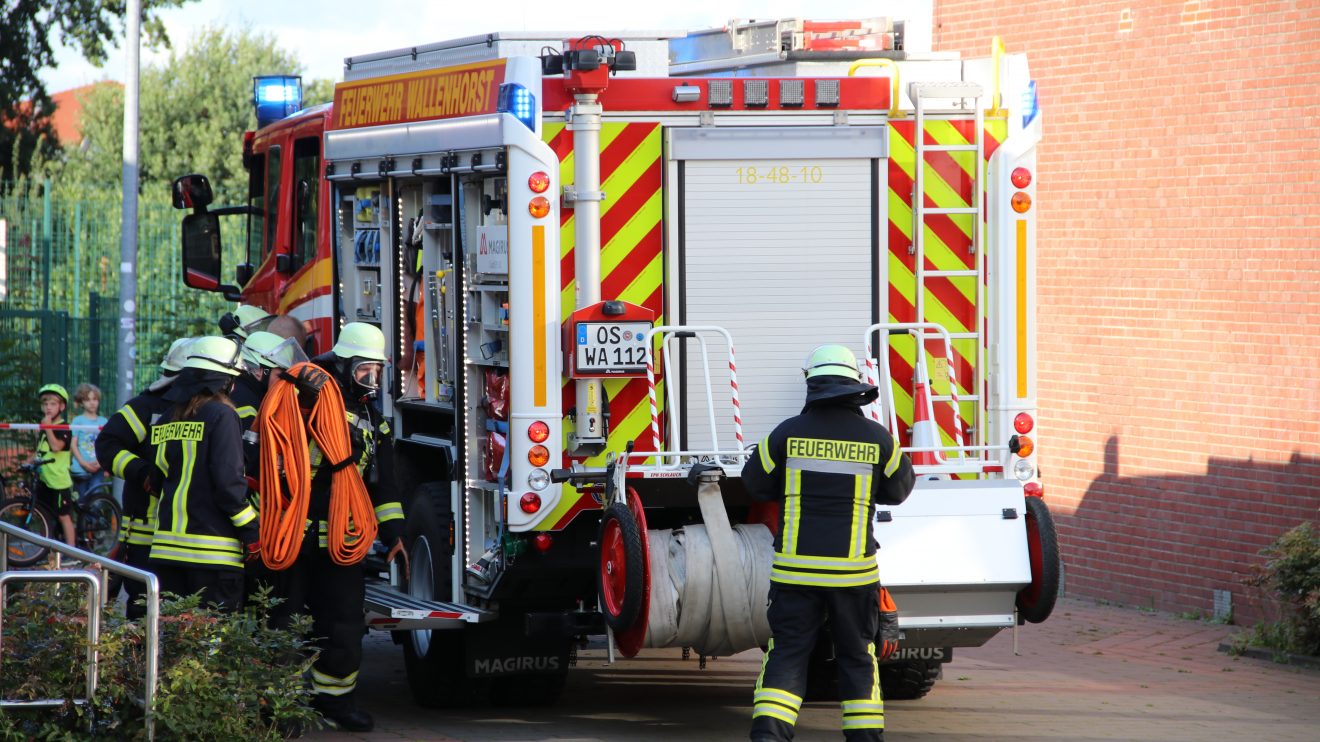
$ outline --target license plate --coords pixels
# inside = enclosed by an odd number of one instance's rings
[[[575,362],[577,373],[611,375],[644,374],[646,360],[644,336],[652,328],[649,322],[587,322],[576,324]]]

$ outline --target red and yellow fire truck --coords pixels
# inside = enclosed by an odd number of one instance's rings
[[[204,177],[181,178],[193,210],[184,220],[185,283],[303,319],[324,351],[346,321],[376,323],[392,344],[381,411],[394,430],[383,479],[406,503],[412,574],[371,585],[366,608],[371,626],[395,631],[418,702],[455,705],[489,693],[528,703],[555,699],[577,641],[608,632],[611,648],[629,657],[643,647],[681,647],[714,657],[763,645],[773,511],[748,502],[737,477],[751,444],[802,406],[802,359],[819,343],[854,347],[883,394],[869,413],[896,432],[922,478],[907,503],[877,513],[881,576],[898,603],[904,648],[882,669],[887,697],[920,697],[957,647],[978,646],[1003,629],[1047,618],[1058,590],[1060,562],[1052,523],[1043,502],[1035,448],[1035,167],[1042,126],[1026,58],[997,48],[983,60],[905,53],[895,23],[873,18],[857,22],[753,21],[685,35],[635,34],[577,37],[500,33],[348,58],[332,104],[298,111],[297,79],[258,78],[259,127],[242,141],[250,181],[248,205],[209,211]],[[247,255],[232,286],[222,281],[219,215],[247,214]]]

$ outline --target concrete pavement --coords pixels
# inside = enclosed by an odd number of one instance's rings
[[[1217,644],[1237,628],[1064,598],[1046,624],[1021,628],[1018,657],[1013,654],[1011,631],[1003,633],[982,648],[959,650],[930,695],[919,701],[886,703],[889,742],[984,740],[1121,740],[1171,742],[1199,740],[1320,741],[1320,671],[1298,669],[1255,659],[1231,657],[1217,651]],[[606,665],[603,650],[582,651],[560,704],[547,708],[487,708],[442,712],[417,708],[410,703],[400,650],[382,635],[369,639],[360,685],[361,702],[377,716],[377,730],[361,735],[321,730],[307,737],[314,740],[745,740],[752,688],[761,662],[759,650],[709,663],[706,670],[698,670],[696,660],[682,661],[677,650],[648,650],[639,658]],[[799,721],[798,740],[839,740],[837,704],[807,703]]]

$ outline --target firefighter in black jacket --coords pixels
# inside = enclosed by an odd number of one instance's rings
[[[293,613],[307,612],[313,619],[313,634],[321,651],[312,669],[312,683],[316,696],[312,704],[324,716],[346,731],[370,731],[375,724],[371,714],[356,707],[354,699],[358,672],[362,657],[361,643],[365,628],[363,609],[365,590],[363,564],[343,565],[335,563],[329,555],[327,525],[331,499],[332,467],[313,441],[310,456],[312,480],[308,514],[309,526],[295,564],[273,577],[276,594],[286,600],[272,611],[272,624],[285,625]],[[385,336],[374,326],[356,322],[345,325],[332,351],[313,358],[312,362],[328,371],[342,392],[352,447],[351,461],[357,464],[372,500],[378,524],[378,540],[391,548],[387,559],[406,558],[403,542],[403,509],[392,493],[386,493],[376,484],[377,448],[388,440],[389,428],[374,409],[385,359]],[[300,386],[300,404],[312,406],[316,401]]]
[[[853,353],[841,345],[824,345],[811,352],[804,368],[808,392],[802,413],[781,423],[758,445],[741,473],[750,496],[761,501],[781,500],[781,512],[771,576],[769,619],[772,636],[755,693],[751,740],[791,740],[805,690],[808,661],[821,627],[828,619],[835,647],[843,712],[843,733],[847,740],[883,740],[884,718],[874,646],[878,625],[878,571],[872,527],[876,503],[898,505],[907,498],[915,481],[910,463],[889,431],[864,416],[860,408],[877,398],[877,387],[863,383]]]
[[[161,376],[139,395],[131,399],[110,418],[98,436],[95,445],[96,456],[103,469],[124,480],[123,493],[123,526],[119,539],[125,545],[124,561],[131,566],[150,571],[148,555],[156,525],[155,503],[165,475],[155,466],[155,449],[149,437],[150,428],[174,405],[164,399],[164,393],[182,368],[191,338],[180,338],[174,342],[160,364]],[[126,614],[131,620],[145,615],[145,606],[138,603],[138,598],[145,593],[145,585],[135,580],[125,580],[123,584],[128,599]]]
[[[242,608],[245,560],[260,556],[256,513],[247,500],[238,417],[227,395],[241,369],[241,348],[237,343],[222,337],[200,337],[191,342],[183,368],[163,397],[174,406],[151,429],[151,441],[156,447],[155,464],[165,475],[158,506],[158,526],[151,543],[150,558],[163,590],[183,595],[201,591],[203,601],[228,611]]]

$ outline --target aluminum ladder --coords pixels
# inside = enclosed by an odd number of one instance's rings
[[[984,380],[986,359],[982,334],[984,323],[985,275],[983,200],[983,186],[985,174],[984,114],[979,103],[984,91],[979,84],[970,82],[915,82],[909,84],[909,96],[914,105],[914,190],[912,198],[913,228],[909,253],[914,255],[915,299],[914,325],[929,323],[925,309],[925,283],[927,278],[973,278],[975,283],[974,326],[971,332],[950,332],[951,340],[973,340],[975,344],[974,379],[968,381],[970,394],[960,396],[961,401],[975,402],[975,411],[968,440],[971,446],[984,443],[980,422],[985,420]],[[928,270],[925,264],[925,241],[926,217],[936,215],[968,215],[972,217],[970,250],[976,266],[972,269]],[[974,153],[971,183],[971,205],[964,207],[929,207],[925,205],[927,152],[961,152]],[[925,143],[925,125],[931,101],[958,101],[961,106],[970,100],[974,114],[974,136],[971,144],[942,145]],[[925,353],[925,334],[920,329],[913,332],[917,353]],[[951,395],[931,395],[931,403],[951,401]],[[955,418],[960,427],[967,428],[959,410]],[[950,356],[946,361],[953,365],[954,359]]]

